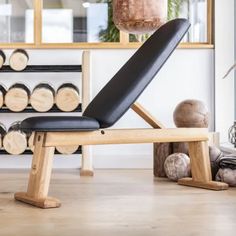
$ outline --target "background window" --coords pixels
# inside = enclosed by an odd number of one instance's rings
[[[0,43],[33,43],[33,31],[34,25],[33,20],[29,21],[26,20],[27,16],[27,12],[29,9],[33,9],[33,0],[0,0],[0,33],[1,31],[0,38]],[[30,36],[27,37],[27,32],[32,32]],[[31,10],[32,12],[32,16],[33,14],[33,10]]]
[[[42,39],[43,43],[62,43],[85,42],[99,42],[106,41],[111,42],[115,41],[112,37],[104,39],[103,36],[107,34],[108,28],[109,14],[110,6],[107,1],[102,1],[92,0],[88,1],[82,0],[43,0],[42,28]]]

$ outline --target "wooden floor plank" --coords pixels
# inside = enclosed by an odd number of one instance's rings
[[[94,178],[80,177],[77,170],[71,171],[59,171],[53,172],[50,195],[60,197],[62,204],[61,208],[45,210],[35,208],[13,200],[14,192],[26,189],[28,175],[27,171],[7,171],[0,170],[0,235],[49,236],[65,236],[83,235],[90,236],[114,236],[118,235],[135,236],[179,235],[183,236],[192,235],[199,235],[203,236],[216,235],[235,235],[236,223],[236,188],[231,188],[227,191],[219,192],[187,187],[178,185],[165,179],[153,179],[152,170],[96,170]]]

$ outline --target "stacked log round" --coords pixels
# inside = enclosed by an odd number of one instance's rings
[[[57,145],[56,150],[61,154],[67,155],[72,154],[76,152],[78,150],[79,146],[58,146]],[[28,146],[31,151],[34,152],[34,133],[32,133],[29,137],[28,142]]]
[[[0,123],[0,148],[2,148],[2,145],[4,144],[2,144],[4,136],[6,135],[6,126],[5,128],[4,124]]]
[[[56,146],[56,150],[61,154],[67,155],[72,154],[76,152],[78,150],[79,146]]]
[[[6,90],[4,86],[1,84],[0,85],[0,107],[1,109],[4,103],[4,99],[6,94]]]
[[[9,60],[9,64],[12,69],[16,71],[22,71],[26,68],[28,63],[29,57],[26,51],[22,49],[16,49],[11,55]]]
[[[27,146],[27,134],[22,131],[21,130],[21,122],[17,121],[11,125],[3,139],[3,146],[6,151],[10,154],[17,155],[21,154],[26,150]]]
[[[5,63],[6,59],[5,53],[1,50],[0,51],[0,67],[1,69],[4,63]]]
[[[30,96],[30,92],[29,88],[25,85],[21,83],[17,83],[13,85],[8,89],[8,90],[5,97],[5,103],[8,108],[12,111],[17,112],[23,111],[28,105]]]
[[[37,111],[42,112],[46,112],[50,110],[53,107],[54,103],[55,92],[53,88],[50,84],[46,83],[40,83],[34,88],[30,98],[30,102],[32,107]]]
[[[28,140],[28,146],[31,151],[34,152],[34,140],[35,134],[34,136],[35,133],[34,132],[30,134]]]
[[[74,84],[70,83],[64,83],[66,84],[62,84],[58,89],[56,95],[56,104],[57,106],[61,111],[68,112],[74,111],[78,106],[80,102],[80,97],[79,90]]]

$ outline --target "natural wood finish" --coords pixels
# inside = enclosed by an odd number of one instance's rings
[[[78,149],[80,147],[77,145],[73,145],[75,146],[63,146],[65,147],[61,146],[56,146],[56,149],[59,153],[67,155],[75,153]]]
[[[63,87],[58,90],[56,94],[56,104],[57,106],[61,111],[68,112],[75,110],[78,106],[80,102],[80,96],[78,92],[79,91],[77,91],[71,87]],[[85,94],[87,92],[83,90]]]
[[[49,197],[40,199],[36,199],[28,196],[27,193],[23,192],[19,192],[14,195],[15,199],[16,200],[32,205],[37,207],[45,209],[52,208],[56,208],[61,206],[61,204],[59,200],[55,198]]]
[[[207,142],[200,141],[198,142],[189,142],[189,151],[191,166],[191,170],[193,181],[204,182],[208,182],[212,180],[211,170],[210,163],[209,154],[209,150]]]
[[[161,145],[157,143],[154,143],[153,145],[154,155],[153,154],[154,162],[154,176],[159,177],[165,177],[164,164],[165,160],[167,156],[173,153],[180,152],[187,154],[188,154],[188,143],[184,143],[179,142],[177,143],[166,144],[166,147],[164,146],[165,144]],[[211,146],[215,146],[219,148],[219,133],[215,132],[212,132],[208,133],[208,145]],[[168,147],[168,148],[165,152],[164,150]]]
[[[84,112],[84,111],[90,102],[91,100],[92,94],[91,89],[91,79],[90,81],[91,73],[90,60],[91,60],[89,51],[84,51],[82,55],[82,112]],[[92,151],[92,147],[88,146],[82,146],[82,153],[80,176],[85,176],[89,175],[86,173],[90,173],[89,176],[93,175],[93,164]]]
[[[231,188],[227,191],[218,192],[214,191],[208,191],[198,188],[190,188],[178,185],[174,182],[161,178],[152,178],[152,170],[96,170],[96,175],[92,178],[81,178],[78,174],[78,169],[56,170],[53,171],[52,187],[50,191],[53,197],[59,194],[64,203],[60,209],[43,210],[34,208],[12,200],[12,190],[23,191],[28,174],[25,170],[8,169],[6,170],[2,169],[0,173],[1,185],[0,195],[1,217],[0,223],[1,235],[6,236],[20,235],[27,236],[86,236],[109,236],[118,236],[122,235],[129,236],[175,236],[179,234],[182,236],[207,236],[211,235],[218,236],[231,236],[235,235],[236,222],[235,220],[236,202],[236,188]]]
[[[1,69],[4,63],[3,59],[0,55],[0,69]]]
[[[207,182],[195,181],[191,178],[183,178],[178,181],[178,184],[187,186],[191,187],[195,187],[202,188],[206,189],[219,191],[223,190],[227,190],[229,186],[228,185],[228,184],[222,182],[210,181]]]
[[[143,44],[141,43],[135,42],[131,42],[127,44],[117,43],[112,43],[106,42],[108,43],[62,43],[48,44],[46,43],[38,45],[34,44],[15,43],[7,44],[6,43],[0,44],[1,49],[13,49],[17,48],[28,49],[82,49],[80,50],[87,49],[137,49]],[[213,44],[203,43],[182,43],[176,48],[181,49],[214,49],[214,45]]]
[[[21,130],[15,130],[17,131],[12,130],[5,135],[3,139],[3,146],[6,151],[10,154],[17,155],[21,154],[26,150],[27,146],[27,138],[26,134],[20,131]]]
[[[28,141],[28,146],[31,151],[34,152],[34,142],[35,132],[34,132],[29,136]]]
[[[208,141],[208,133],[207,129],[203,128],[174,128],[172,129],[113,129],[101,130],[89,132],[48,132],[47,137],[45,143],[45,147],[61,146],[74,145],[88,145],[111,144],[118,144],[141,143],[168,142],[181,142],[204,141]]]
[[[213,26],[214,28],[213,23],[213,4],[214,6],[213,0],[207,0],[207,43],[209,44],[213,44]]]
[[[2,92],[0,90],[0,107],[1,109],[4,103],[4,96]]]
[[[128,33],[121,31],[120,32],[120,43],[123,44],[128,44],[129,42],[129,33]]]
[[[120,42],[112,43],[114,42],[96,43],[85,43],[87,42],[81,43],[42,43],[42,11],[43,7],[42,0],[34,0],[34,43],[0,43],[0,47],[3,49],[13,49],[17,48],[32,49],[53,49],[53,48],[57,49],[61,48],[62,49],[76,48],[81,49],[138,49],[143,43],[137,43],[129,42],[128,38],[129,34],[120,31]],[[178,48],[187,49],[212,49],[215,47],[212,43],[212,27],[212,16],[213,12],[212,8],[213,8],[212,0],[208,0],[208,8],[207,6],[208,18],[207,22],[208,28],[208,41],[205,43],[181,43]]]
[[[16,49],[11,55],[9,59],[9,65],[13,70],[18,71],[23,71],[27,66],[29,58],[28,55],[24,49]]]
[[[27,106],[29,102],[29,99],[27,91],[26,91],[21,88],[13,88],[9,90],[8,90],[5,96],[5,103],[8,108],[13,111],[18,112],[24,110]]]
[[[191,167],[192,178],[184,178],[178,181],[179,184],[189,186],[203,188],[214,190],[224,190],[228,188],[228,185],[224,183],[216,182],[212,181],[212,177],[210,163],[209,154],[208,143],[205,141],[200,141],[196,142],[189,142],[189,151]]]
[[[81,164],[80,175],[83,176],[92,176],[94,175],[93,170],[93,160],[92,151],[92,147],[87,145],[83,145],[82,148],[82,155]]]
[[[143,43],[138,43],[128,42],[128,34],[120,31],[120,42],[112,43],[114,42],[88,43],[43,43],[42,40],[42,0],[34,0],[34,43],[0,43],[0,47],[3,49],[13,49],[17,48],[34,49],[45,49],[58,48],[62,48],[69,49],[67,48],[90,49],[108,49],[106,48],[115,49],[119,48],[122,49],[129,49],[133,48],[135,49],[140,47]],[[178,48],[187,49],[214,49],[213,40],[213,0],[208,0],[207,7],[207,24],[208,28],[207,33],[207,43],[181,43]]]
[[[84,176],[87,177],[85,176],[89,177],[90,175],[90,177],[94,176],[94,172],[89,170],[82,170],[81,168],[80,172],[80,176]]]
[[[155,128],[163,128],[161,129],[165,128],[164,125],[148,112],[142,105],[137,102],[133,104],[131,108],[142,118],[152,127]]]
[[[43,4],[42,0],[34,0],[34,44],[33,44],[36,48],[40,47],[41,44],[42,46],[42,14]]]
[[[90,102],[91,100],[91,87],[90,82],[91,84],[90,78],[91,74],[90,61],[90,51],[84,51],[82,55],[82,104],[82,111],[84,111]]]
[[[38,88],[34,89],[30,97],[30,102],[32,107],[37,111],[42,112],[46,112],[50,110],[53,107],[54,103],[54,96],[53,92],[49,89],[45,87],[36,87]]]
[[[30,175],[28,184],[28,188],[26,193],[15,193],[15,199],[21,201],[25,202],[32,205],[43,208],[52,208],[61,206],[59,200],[52,198],[48,198],[48,193],[52,167],[53,161],[53,157],[55,149],[54,147],[43,147],[46,137],[46,133],[37,132],[34,141],[35,146]]]
[[[155,177],[166,177],[166,174],[164,168],[164,163],[166,159],[166,157],[172,154],[172,143],[154,143],[153,146],[153,172]]]

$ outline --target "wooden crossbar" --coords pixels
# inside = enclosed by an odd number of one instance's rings
[[[204,141],[208,141],[208,133],[207,129],[203,128],[175,128],[171,129],[108,129],[89,132],[47,132],[45,142],[43,145],[46,147],[74,145],[89,145],[112,144],[128,144],[143,143],[166,142],[183,142]]]

